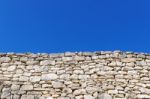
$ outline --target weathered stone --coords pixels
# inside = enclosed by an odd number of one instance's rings
[[[16,85],[14,83],[11,87],[11,90],[19,90],[20,89],[20,85]]]
[[[49,60],[43,60],[45,61],[41,61],[40,64],[41,65],[55,65],[55,61]]]
[[[11,94],[11,89],[9,88],[3,88],[1,95],[1,99],[6,99],[4,98],[8,99],[6,98],[10,99],[9,98]]]
[[[24,76],[20,76],[19,81],[28,81],[29,79],[29,77]]]
[[[99,94],[98,99],[112,99],[112,98],[109,94],[105,93],[104,93],[100,95]]]
[[[58,78],[58,75],[56,74],[51,73],[49,74],[43,74],[41,78],[43,80],[54,80]]]
[[[90,95],[84,95],[84,99],[94,99],[96,98]]]
[[[34,99],[34,96],[32,95],[23,95],[22,94],[21,99]]]
[[[59,88],[63,88],[64,86],[64,84],[60,82],[52,82],[52,84],[53,88],[57,88],[55,89]]]
[[[31,78],[30,76],[30,81],[33,82],[38,82],[42,79],[41,78],[40,76],[32,76]]]
[[[8,57],[1,57],[0,60],[0,62],[9,62],[11,59]]]
[[[33,85],[22,85],[21,90],[33,90]]]
[[[150,99],[150,95],[144,94],[140,94],[142,95],[137,95],[137,98],[140,99]]]
[[[7,69],[7,71],[14,71],[16,69],[16,65],[12,65],[11,67],[10,65]]]

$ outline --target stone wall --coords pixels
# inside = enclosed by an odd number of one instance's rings
[[[38,54],[28,53],[0,53],[0,94],[1,99],[150,99],[150,54],[140,53],[127,52],[115,51],[114,52],[108,51],[101,51],[99,52],[78,52],[73,53],[69,52],[57,54],[37,53]]]

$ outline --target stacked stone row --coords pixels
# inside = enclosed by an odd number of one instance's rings
[[[150,54],[142,53],[125,52],[117,51],[112,52],[110,51],[102,51],[98,52],[70,52],[53,54],[41,53],[34,54],[32,53],[0,53],[0,95],[1,99],[141,99],[146,98],[150,99]]]

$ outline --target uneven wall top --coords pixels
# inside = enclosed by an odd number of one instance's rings
[[[108,51],[99,51],[97,52],[69,52],[57,54],[37,53],[38,54],[28,53],[0,53],[0,98],[3,99],[146,99],[150,99],[150,54],[142,53],[127,52],[115,51],[114,52]]]

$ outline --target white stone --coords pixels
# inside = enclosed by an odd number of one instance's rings
[[[64,84],[60,82],[52,82],[52,84],[53,88],[57,88],[55,89],[59,88],[63,88],[64,86]]]
[[[45,99],[54,99],[52,97],[48,97]]]
[[[16,69],[16,65],[12,65],[11,67],[10,65],[7,69],[7,71],[14,71]]]
[[[52,74],[43,74],[41,78],[43,80],[54,80],[58,78],[58,75],[56,74],[50,73]]]
[[[33,82],[38,82],[42,79],[41,78],[40,76],[32,76],[31,78],[30,76],[30,81]]]
[[[140,95],[137,95],[137,98],[140,99],[150,99],[150,95],[144,94]]]
[[[90,95],[84,95],[84,99],[94,99],[96,98]]]
[[[74,59],[71,57],[63,57],[62,60],[65,61],[70,61]]]
[[[14,84],[11,86],[11,90],[19,90],[20,86],[21,85],[14,85]]]
[[[55,65],[55,61],[49,60],[44,60],[40,62],[40,65]]]
[[[28,81],[29,79],[29,77],[24,76],[20,76],[19,81]]]
[[[22,90],[33,90],[33,85],[21,85],[23,86],[19,89]]]
[[[0,60],[0,62],[9,62],[11,59],[8,57],[1,57]]]
[[[34,99],[34,95],[23,95],[22,94],[21,99]]]
[[[99,94],[98,99],[112,99],[112,98],[109,94],[105,93],[104,93],[100,95]]]

